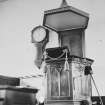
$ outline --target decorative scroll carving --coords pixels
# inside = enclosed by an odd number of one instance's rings
[[[91,95],[91,79],[90,75],[86,75],[84,74],[85,68],[86,65],[90,65],[89,64],[88,62],[84,63],[85,62],[76,61],[74,62],[73,60],[72,65],[72,69],[73,83],[73,98],[76,99],[81,99],[85,100],[83,99],[87,100]]]

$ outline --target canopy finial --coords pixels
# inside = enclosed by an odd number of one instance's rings
[[[62,0],[61,6],[59,7],[64,7],[68,6],[67,1],[66,0]]]

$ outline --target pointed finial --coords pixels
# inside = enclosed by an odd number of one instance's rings
[[[59,7],[64,7],[68,6],[67,1],[66,0],[62,0],[61,6]]]

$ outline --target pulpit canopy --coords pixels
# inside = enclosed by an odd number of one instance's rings
[[[68,6],[69,5],[62,7],[62,6],[59,8],[45,11],[44,14],[44,16],[43,25],[56,31],[60,31],[69,30],[80,28],[86,28],[88,24],[89,16],[89,14],[73,7],[72,6]]]

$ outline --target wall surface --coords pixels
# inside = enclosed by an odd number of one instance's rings
[[[42,24],[43,18],[43,12],[46,10],[54,8],[58,8],[60,6],[61,0],[4,0],[4,2],[0,2],[0,75],[17,76],[15,77],[21,76],[34,74],[38,73],[38,70],[34,64],[35,54],[36,54],[36,50],[34,46],[31,42],[31,31],[35,26],[40,25]],[[105,88],[104,90],[105,84],[105,75],[104,77],[105,69],[104,59],[105,57],[105,28],[104,30],[105,24],[105,12],[104,14],[105,6],[105,1],[103,0],[67,0],[68,4],[84,11],[89,13],[90,15],[90,19],[88,27],[86,31],[86,56],[90,58],[95,60],[95,61],[92,67],[94,72],[94,74],[93,75],[101,95],[105,95]],[[93,95],[97,95],[96,91],[93,85]],[[32,84],[36,84],[37,82],[33,80]]]

